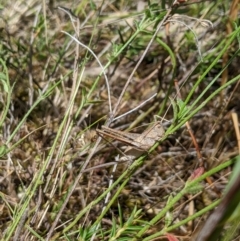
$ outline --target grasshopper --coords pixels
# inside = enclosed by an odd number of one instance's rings
[[[102,130],[98,129],[96,130],[99,135],[105,136],[122,142],[127,144],[127,148],[124,152],[124,157],[120,159],[123,160],[132,160],[140,156],[141,155],[154,145],[159,139],[163,137],[164,133],[164,129],[159,121],[157,121],[149,128],[148,128],[141,134],[132,133],[116,130],[108,127],[102,126]]]

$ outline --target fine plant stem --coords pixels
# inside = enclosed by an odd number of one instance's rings
[[[137,110],[144,105],[149,101],[154,98],[157,94],[155,93],[154,95],[149,98],[139,105],[131,110],[121,115],[114,118],[113,121],[115,121],[125,116],[126,116],[131,113]]]
[[[156,40],[162,47],[166,49],[169,54],[173,68],[173,72],[171,81],[169,85],[168,92],[167,90],[166,97],[164,99],[163,104],[162,104],[160,109],[158,113],[158,114],[160,117],[166,105],[171,92],[174,84],[174,80],[176,76],[176,66],[177,68],[176,58],[173,52],[170,47],[159,38],[156,38]]]

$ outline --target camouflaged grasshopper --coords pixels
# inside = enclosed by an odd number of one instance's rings
[[[150,148],[159,140],[163,137],[164,133],[164,129],[159,121],[156,121],[151,127],[146,129],[142,134],[132,133],[116,130],[108,127],[102,126],[102,130],[98,129],[96,130],[99,135],[109,137],[111,138],[127,144],[127,147],[123,154],[125,155],[120,159],[123,160],[131,160],[135,159],[140,156]]]

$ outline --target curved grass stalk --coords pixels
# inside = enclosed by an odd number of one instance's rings
[[[81,46],[86,49],[91,53],[98,63],[102,70],[102,72],[104,76],[106,84],[108,94],[108,98],[109,110],[111,116],[112,112],[111,97],[111,96],[109,83],[108,78],[105,72],[105,69],[101,63],[101,62],[93,51],[87,46],[81,42],[76,38],[70,34],[64,31],[60,31],[67,35],[71,38],[77,43]]]

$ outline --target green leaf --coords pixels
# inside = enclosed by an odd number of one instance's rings
[[[2,82],[3,86],[5,92],[8,93],[10,92],[10,89],[6,81],[7,80],[5,75],[2,73],[0,73],[0,81]]]
[[[185,101],[184,103],[181,99],[177,99],[177,105],[179,109],[178,115],[178,119],[180,119],[184,117],[189,111],[188,107],[186,106]]]
[[[172,209],[168,211],[165,216],[165,226],[166,228],[170,226],[173,220],[173,218]],[[173,198],[174,197],[170,194],[168,198],[167,204],[171,203],[171,202]]]
[[[170,97],[169,97],[173,110],[173,124],[177,124],[178,118],[178,108],[176,102]]]
[[[186,191],[191,194],[195,194],[203,190],[203,185],[199,183],[196,184],[190,187],[187,187]]]
[[[151,18],[151,13],[149,9],[147,9],[146,8],[145,13],[146,18]]]
[[[0,157],[4,156],[8,151],[8,149],[5,145],[1,145],[3,146],[0,146]]]

